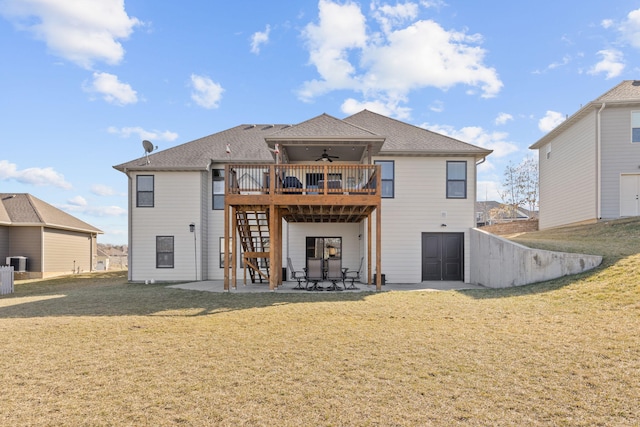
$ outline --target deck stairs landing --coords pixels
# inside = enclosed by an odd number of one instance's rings
[[[241,243],[243,255],[242,254],[243,262],[249,273],[252,283],[256,283],[256,279],[262,284],[264,279],[268,284],[270,271],[269,260],[270,237],[269,232],[269,213],[268,209],[250,209],[238,208],[236,212],[237,229]]]

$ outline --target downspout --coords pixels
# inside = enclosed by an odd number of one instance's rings
[[[132,191],[132,178],[126,167],[123,171],[125,173],[128,179],[128,239],[127,258],[128,280],[132,281],[133,274],[132,251],[133,247],[131,243],[132,243],[132,200],[133,196]]]
[[[600,108],[597,113],[597,128],[596,167],[596,191],[597,195],[596,208],[596,219],[601,219],[601,153],[602,134],[601,127],[601,114],[607,104],[603,102]]]

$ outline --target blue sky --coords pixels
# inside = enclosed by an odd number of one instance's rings
[[[640,1],[575,2],[571,1],[464,1],[416,0],[407,2],[304,0],[292,2],[186,0],[178,2],[103,0],[0,0],[0,192],[27,192],[105,231],[98,242],[118,244],[127,243],[127,177],[111,166],[143,156],[142,139],[151,140],[161,150],[244,123],[297,123],[324,113],[343,118],[365,108],[495,151],[479,169],[478,199],[499,200],[498,191],[505,167],[535,153],[527,148],[564,119],[623,80],[640,78]]]

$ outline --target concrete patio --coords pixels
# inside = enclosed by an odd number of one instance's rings
[[[387,283],[382,288],[382,292],[389,291],[442,291],[455,290],[478,289],[488,289],[482,286],[464,283],[457,281],[426,281],[415,284],[403,284]],[[355,286],[359,289],[347,289],[343,291],[308,291],[304,289],[296,289],[298,283],[294,281],[287,281],[273,292],[288,293],[312,292],[316,293],[339,292],[376,292],[375,285],[369,285],[355,282]],[[167,286],[170,288],[189,290],[213,292],[225,292],[222,279],[213,281],[200,281]],[[264,283],[246,284],[238,283],[236,288],[231,288],[229,293],[245,293],[270,292],[268,283]],[[320,284],[325,288],[331,283],[326,281]]]

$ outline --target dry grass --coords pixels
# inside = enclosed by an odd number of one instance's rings
[[[17,284],[15,295],[0,298],[0,328],[3,344],[0,354],[0,425],[61,426],[232,426],[354,426],[497,425],[636,426],[640,424],[640,256],[638,248],[639,221],[555,231],[551,238],[537,232],[519,238],[545,246],[561,245],[564,249],[605,255],[606,266],[591,273],[515,289],[454,292],[402,292],[318,294],[218,294],[170,289],[163,286],[128,284],[123,273],[110,273]]]

